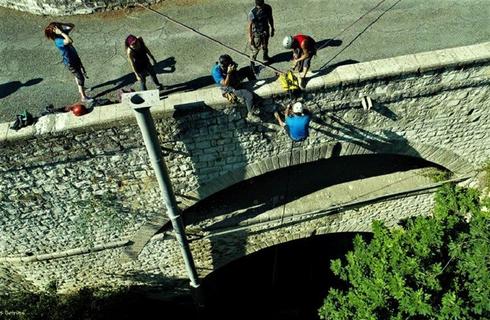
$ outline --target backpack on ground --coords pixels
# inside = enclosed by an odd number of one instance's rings
[[[35,121],[34,117],[29,112],[25,111],[24,111],[20,114],[16,115],[16,119],[15,121],[10,128],[17,131],[18,130],[24,127],[26,127],[33,124]]]
[[[292,92],[301,90],[300,85],[298,78],[294,75],[292,71],[287,72],[279,75],[279,81],[283,89],[288,92]]]

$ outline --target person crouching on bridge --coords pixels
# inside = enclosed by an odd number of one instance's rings
[[[286,131],[290,137],[293,141],[303,141],[308,137],[309,133],[309,124],[311,119],[311,115],[308,110],[304,109],[301,102],[297,102],[292,105],[288,105],[285,111],[285,121],[282,120],[278,112],[275,112],[274,115],[278,122],[280,126],[284,127]]]
[[[127,56],[134,73],[138,81],[140,82],[141,90],[147,90],[146,81],[146,76],[149,75],[154,83],[158,88],[159,90],[163,90],[163,85],[159,82],[153,67],[149,59],[150,57],[154,65],[157,63],[154,57],[143,41],[142,37],[137,37],[133,35],[128,35],[125,41],[125,47]]]
[[[219,58],[215,65],[211,71],[212,76],[215,82],[220,88],[224,97],[232,103],[240,102],[245,103],[248,112],[247,119],[251,120],[255,120],[253,113],[257,112],[259,108],[256,108],[256,98],[250,90],[246,89],[241,86],[241,81],[246,78],[249,80],[257,80],[250,67],[244,67],[237,71],[238,65],[228,54],[222,54]]]
[[[270,61],[271,59],[268,54],[268,47],[269,37],[273,37],[275,32],[271,6],[264,3],[264,0],[255,0],[255,7],[250,10],[248,17],[248,39],[252,53],[250,58],[255,61],[261,48],[263,51],[263,61]],[[253,70],[255,66],[252,60],[251,65]]]
[[[85,78],[87,77],[85,69],[77,52],[73,45],[73,39],[68,35],[73,29],[75,24],[68,23],[52,22],[45,28],[44,33],[47,38],[54,41],[56,47],[60,50],[64,64],[70,72],[74,75],[81,98],[82,102],[91,102],[93,99],[87,96],[85,90]]]
[[[307,73],[310,67],[312,57],[316,55],[316,44],[315,40],[311,37],[306,35],[299,34],[294,36],[286,36],[283,40],[283,47],[287,49],[291,49],[293,52],[293,65],[294,63],[293,71],[295,70],[299,72],[300,79],[303,84]]]

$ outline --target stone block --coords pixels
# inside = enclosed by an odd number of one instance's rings
[[[312,74],[311,77],[307,77],[306,81],[306,85],[305,89],[309,91],[314,91],[323,89],[325,85],[324,79],[318,73],[316,74]]]
[[[354,143],[348,143],[344,142],[343,145],[343,146],[340,152],[340,156],[342,156],[351,155],[355,145]]]
[[[248,165],[243,168],[243,180],[249,179],[254,177],[258,175],[257,174],[253,169],[253,167],[252,165]]]
[[[387,59],[384,59],[371,61],[370,63],[371,65],[374,69],[376,73],[376,78],[379,79],[387,78],[396,76],[401,74],[402,72],[402,68],[396,63],[395,59],[391,58]]]
[[[421,52],[423,53],[418,53],[414,55],[419,65],[419,70],[422,72],[434,70],[442,68],[444,68],[438,57],[435,52]]]
[[[314,148],[308,148],[304,150],[306,154],[305,161],[305,163],[308,163],[317,160],[315,159],[314,158]]]
[[[300,158],[299,163],[301,164],[306,163],[306,158],[307,154],[306,150],[302,148],[302,149],[299,150],[300,154]]]
[[[353,64],[349,64],[351,65],[346,65],[340,66],[335,69],[336,70],[339,77],[339,79],[342,85],[346,85],[358,83],[360,78],[360,75],[356,68]]]
[[[459,64],[458,58],[455,55],[451,49],[446,49],[448,50],[439,50],[434,52],[435,54],[439,60],[441,65],[445,68],[452,68],[458,66]]]
[[[454,55],[458,66],[462,66],[475,63],[477,60],[477,56],[466,46],[462,46],[464,47],[458,47],[449,49],[447,49],[451,51],[452,55]]]
[[[274,170],[280,169],[281,168],[279,158],[279,156],[274,156],[270,158],[270,159],[272,163],[272,167],[273,165]]]
[[[136,120],[134,112],[130,107],[122,104],[120,104],[115,110],[115,121],[119,123],[128,123],[133,122],[131,123],[136,123]]]
[[[11,124],[9,123],[0,123],[0,145],[4,144],[7,140],[7,135],[9,128]]]
[[[325,88],[337,87],[341,85],[341,82],[340,77],[337,71],[337,69],[334,69],[327,74],[321,77],[323,79]]]
[[[292,155],[288,157],[288,160],[289,166],[294,165],[300,164],[301,162],[300,151],[302,151],[298,149],[294,149],[292,152]]]
[[[375,79],[379,76],[378,75],[371,62],[364,62],[366,63],[362,63],[352,64],[359,74],[359,81],[361,82],[370,80]]]
[[[466,47],[475,55],[475,57],[477,62],[486,62],[490,60],[490,42],[484,42],[486,43],[482,43]]]
[[[263,98],[267,98],[271,97],[274,93],[273,91],[273,87],[268,83],[265,82],[268,80],[260,80],[256,82],[255,82],[253,86],[252,85],[252,90],[258,95]]]
[[[275,170],[274,164],[273,163],[272,158],[267,158],[263,161],[265,168],[266,172],[270,172]]]
[[[330,144],[325,144],[320,147],[319,158],[321,159],[325,158],[324,159],[330,158],[332,155],[331,156],[332,147]]]
[[[8,131],[6,135],[6,141],[10,143],[13,142],[20,140],[25,140],[33,137],[36,135],[36,131],[34,126],[32,124],[31,126],[25,127],[18,130],[17,131],[13,129],[8,128]]]
[[[229,102],[222,96],[221,91],[219,88],[210,88],[206,89],[203,89],[199,90],[199,94],[200,100],[204,101],[205,104],[212,108],[220,109],[229,104]]]
[[[289,166],[290,156],[290,154],[288,153],[284,153],[278,156],[279,164],[279,168],[285,168]]]
[[[416,58],[414,54],[411,54],[402,56],[395,57],[393,58],[394,62],[401,68],[402,73],[406,74],[409,73],[417,73],[419,70],[419,63]]]
[[[315,146],[313,149],[313,160],[311,161],[316,161],[320,159],[321,158],[320,155],[320,148],[319,146]]]
[[[268,84],[270,91],[271,92],[273,96],[280,96],[284,95],[284,90],[278,80],[276,80],[269,83]]]

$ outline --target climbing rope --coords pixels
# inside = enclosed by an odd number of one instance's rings
[[[380,19],[384,14],[390,10],[400,2],[403,0],[397,0],[394,4],[387,9],[373,21],[366,26],[355,38],[350,41],[348,45],[344,46],[344,48],[337,53],[324,64],[317,70],[322,70],[333,60],[339,55],[347,48],[356,40],[370,27]],[[375,9],[384,2],[387,0],[382,0],[374,7],[364,14],[350,25],[333,38],[328,41],[324,45],[317,49],[318,50],[321,48],[325,47],[330,41],[332,41],[352,26],[363,18],[368,14]]]
[[[290,173],[291,172],[290,168],[289,168],[292,162],[293,149],[294,145],[294,141],[292,139],[291,141],[290,152],[288,164],[287,163],[286,187],[284,195],[284,202],[280,221],[279,226],[282,226],[285,214],[286,207],[289,195]],[[274,254],[273,269],[272,280],[272,284],[274,287],[276,280],[277,275],[276,271],[278,262],[278,252],[279,248],[277,245],[275,248]]]
[[[349,29],[371,12],[381,5],[381,4],[385,2],[387,0],[383,0],[378,3],[378,4],[362,15],[356,20],[332,38],[327,41],[326,43],[316,49],[318,50],[322,49],[325,47],[331,42],[333,41],[346,31]]]
[[[208,40],[218,44],[219,45],[240,55],[251,61],[271,70],[279,74],[283,74],[286,73],[276,68],[266,64],[260,61],[252,59],[246,54],[209,36],[197,30],[178,21],[174,19],[167,15],[138,3],[139,6],[143,8],[159,15],[170,21],[199,35],[203,37]]]

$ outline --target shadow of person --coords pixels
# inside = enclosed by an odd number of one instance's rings
[[[373,110],[381,115],[394,121],[397,121],[399,117],[398,116],[397,114],[392,111],[387,107],[384,105],[379,103],[373,102],[373,105],[372,110]]]
[[[286,62],[292,60],[292,52],[290,51],[286,51],[284,52],[278,53],[271,57],[270,61],[267,63],[270,64],[284,62]]]
[[[0,84],[0,99],[4,98],[10,95],[15,92],[22,87],[26,87],[31,86],[38,84],[44,80],[41,78],[34,78],[23,83],[19,81],[12,81],[2,84]]]
[[[110,93],[127,86],[133,85],[136,81],[136,77],[133,72],[132,72],[118,78],[107,81],[103,83],[98,84],[90,88],[91,93],[92,92],[97,89],[105,87],[110,86],[110,87],[96,94],[93,94],[93,97],[96,98]],[[174,57],[170,57],[156,63],[153,67],[157,75],[163,73],[171,73],[175,71],[175,66],[176,62]]]
[[[170,94],[177,92],[183,92],[192,91],[206,87],[210,85],[215,84],[213,78],[209,75],[193,79],[189,81],[171,85],[166,87],[162,92],[161,97],[167,96]]]
[[[176,69],[175,64],[176,66],[176,61],[174,57],[172,56],[156,63],[153,67],[156,74],[169,73],[174,73]]]
[[[358,60],[348,59],[326,66],[314,71],[316,73],[312,78],[319,76],[325,75],[329,73],[335,69],[340,66],[346,65],[359,63],[359,61]]]
[[[317,50],[320,50],[326,47],[337,47],[341,45],[342,45],[343,41],[339,39],[325,39],[323,40],[317,41],[316,44]]]

